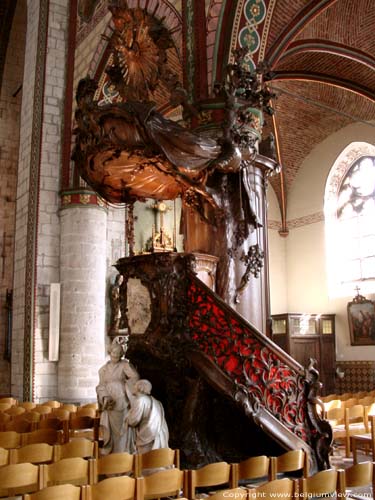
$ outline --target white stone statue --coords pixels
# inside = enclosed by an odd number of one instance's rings
[[[110,360],[99,369],[99,384],[96,389],[99,406],[101,410],[100,424],[102,428],[103,436],[103,443],[102,454],[106,454],[125,451],[131,453],[135,453],[135,433],[133,429],[124,424],[126,415],[129,410],[131,400],[135,391],[135,385],[139,378],[138,372],[131,364],[128,359],[121,359],[126,352],[126,344],[124,347],[118,343],[115,338],[109,350]]]
[[[137,453],[145,453],[153,449],[164,448],[168,447],[169,433],[167,423],[165,419],[164,410],[162,404],[151,395],[152,384],[147,380],[143,379],[136,381],[135,386],[134,397],[131,402],[131,407],[126,417],[126,422],[129,427],[135,429],[136,447]]]

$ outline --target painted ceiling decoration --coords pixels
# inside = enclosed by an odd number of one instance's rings
[[[283,168],[279,176],[270,179],[279,201],[282,219],[281,233],[287,234],[287,207],[288,195],[304,159],[321,140],[351,123],[360,122],[370,129],[374,128],[375,110],[375,38],[373,30],[375,11],[372,0],[360,0],[354,3],[347,0],[317,0],[306,2],[299,0],[288,2],[276,0],[264,1],[238,1],[236,15],[232,25],[231,47],[247,43],[251,49],[251,62],[266,61],[274,76],[269,86],[277,96],[273,103],[275,110],[272,122],[265,127],[275,134],[279,161]],[[222,26],[221,36],[227,36],[228,31]]]

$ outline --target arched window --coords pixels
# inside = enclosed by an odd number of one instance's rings
[[[324,209],[325,213],[328,286],[330,296],[353,296],[356,292],[356,287],[360,288],[362,294],[375,292],[375,147],[366,143],[352,143],[342,152],[331,169],[326,185]]]

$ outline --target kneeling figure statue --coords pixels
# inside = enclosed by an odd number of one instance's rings
[[[152,385],[147,379],[137,380],[135,386],[134,397],[131,402],[131,407],[125,419],[127,426],[135,429],[135,441],[137,453],[145,453],[153,449],[164,448],[168,448],[169,433],[167,424],[164,413],[164,409],[161,403],[151,395]]]

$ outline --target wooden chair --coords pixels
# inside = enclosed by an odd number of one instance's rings
[[[4,448],[0,448],[0,467],[4,466],[9,464],[9,450]]]
[[[137,498],[145,500],[156,499],[164,497],[178,497],[184,488],[184,471],[176,468],[164,470],[137,479]]]
[[[368,429],[366,423],[364,407],[361,405],[356,405],[345,409],[345,418],[344,422],[345,426],[345,443],[346,457],[350,457],[350,437],[353,435],[368,434]]]
[[[17,417],[13,417],[13,420],[20,419],[27,420],[35,424],[38,424],[41,420],[41,414],[33,410],[29,410],[31,411],[27,411],[23,414]]]
[[[231,488],[237,488],[239,484],[244,485],[245,483],[247,487],[252,487],[258,484],[252,484],[249,486],[249,481],[259,483],[258,481],[267,482],[270,477],[270,458],[264,455],[261,456],[251,457],[239,463],[233,463],[232,467]]]
[[[324,418],[326,418],[327,414],[328,411],[334,408],[341,408],[343,404],[341,400],[339,399],[333,399],[328,402],[324,402],[323,404],[324,408]]]
[[[62,407],[61,406],[61,402],[54,400],[50,400],[48,401],[43,403],[44,406],[48,406],[52,408],[53,409]]]
[[[52,463],[54,454],[54,449],[51,445],[44,443],[37,443],[35,444],[31,444],[15,449],[10,449],[9,462],[10,464],[27,463],[39,464],[44,463]]]
[[[21,444],[21,433],[18,433],[14,431],[4,431],[0,432],[0,447],[7,449],[16,448],[17,448],[22,445]]]
[[[308,465],[306,455],[303,450],[291,450],[277,457],[270,457],[270,480],[276,480],[279,473],[280,474],[289,475],[292,473],[299,473],[307,478],[308,474]]]
[[[22,433],[21,444],[23,446],[30,444],[41,443],[46,443],[52,445],[62,443],[64,442],[64,436],[63,431],[52,429],[40,429],[27,433]]]
[[[338,470],[338,489],[337,487],[338,497],[345,498],[351,495],[348,495],[347,488],[351,488],[350,489],[359,487],[372,486],[374,492],[375,482],[375,462],[362,462],[362,463],[354,465],[344,470],[342,469]]]
[[[2,397],[4,398],[0,398],[0,404],[7,403],[5,404],[16,405],[18,404],[18,400],[16,398],[10,397]]]
[[[101,480],[106,478],[102,476],[109,476],[117,474],[126,475],[131,474],[135,475],[135,463],[136,465],[135,455],[124,452],[125,453],[112,453],[108,455],[100,457],[94,464],[94,484]]]
[[[87,417],[96,418],[97,416],[97,410],[93,408],[88,407],[86,408],[82,407],[78,407],[76,412],[72,415],[72,418],[77,417]]]
[[[341,401],[345,401],[354,397],[355,397],[355,394],[351,392],[347,392],[349,393],[344,393],[338,396],[338,399],[341,399]]]
[[[33,411],[38,413],[42,416],[44,416],[47,414],[52,412],[52,407],[47,405],[37,405],[33,410]]]
[[[27,401],[28,402],[21,402],[17,405],[24,408],[25,408],[26,411],[32,411],[37,405],[36,403]]]
[[[47,414],[47,419],[50,418],[57,418],[61,420],[69,420],[70,418],[70,413],[67,409],[59,408],[54,408],[53,407],[52,412]]]
[[[31,494],[26,494],[23,496],[23,500],[81,500],[81,487],[68,484],[64,484],[62,485],[53,486],[44,488],[38,492]]]
[[[37,491],[40,485],[40,466],[28,463],[23,464],[11,464],[0,468],[0,497],[9,497]]]
[[[77,416],[69,420],[69,439],[76,438],[86,438],[91,439],[95,441],[99,441],[99,421],[100,421],[98,417],[93,418],[89,416]]]
[[[330,424],[332,428],[333,440],[337,442],[340,441],[344,441],[346,437],[345,422],[345,407],[339,408],[334,408],[327,411],[326,419]]]
[[[11,420],[11,416],[3,412],[0,412],[0,432],[4,430],[3,426],[5,426],[3,425]]]
[[[370,417],[375,415],[375,403],[370,404],[372,405],[364,406],[365,416],[365,423],[368,432],[371,432],[370,421]]]
[[[98,458],[98,442],[89,440],[84,438],[79,438],[67,443],[55,446],[55,460],[60,460],[66,458],[80,457],[83,458]]]
[[[0,412],[3,412],[11,408],[13,406],[9,403],[0,403]]]
[[[79,407],[82,408],[92,408],[96,410],[99,410],[99,406],[97,402],[93,402],[95,403],[87,403]]]
[[[375,414],[370,417],[370,433],[354,435],[350,436],[350,446],[353,456],[353,464],[357,464],[357,447],[361,446],[361,445],[366,447],[366,449],[370,448],[372,452],[372,460],[375,460]]]
[[[6,431],[14,431],[18,433],[22,433],[29,432],[36,429],[33,423],[27,420],[23,419],[16,420],[11,420],[8,422],[4,424],[3,429]]]
[[[228,484],[229,485],[231,481],[231,466],[225,462],[215,462],[207,465],[199,469],[187,471],[187,495],[189,499],[195,499],[196,495],[196,489],[200,487],[206,487],[217,486],[217,487]]]
[[[317,473],[313,476],[307,477],[300,479],[299,486],[299,497],[306,497],[308,498],[326,495],[330,495],[334,494],[337,490],[338,478],[338,474],[337,470],[332,469],[328,469]]]
[[[46,487],[61,484],[87,485],[92,483],[94,478],[93,471],[93,459],[86,459],[78,457],[73,458],[66,458],[47,465],[41,465],[42,487]]]
[[[358,400],[363,399],[361,398],[365,398],[369,396],[369,393],[366,391],[360,391],[356,393],[356,396]],[[358,403],[361,404],[363,403]]]
[[[136,480],[127,476],[122,476],[120,477],[116,477],[105,479],[96,484],[82,487],[83,491],[82,500],[135,500],[136,496]],[[138,497],[139,500],[143,500],[142,498]]]
[[[371,406],[375,402],[374,397],[370,396],[366,396],[358,399],[358,404],[362,404],[365,407]]]
[[[61,420],[58,418],[52,418],[54,417],[49,418],[49,415],[53,415],[49,413],[48,418],[43,419],[39,423],[39,429],[53,429],[57,431],[62,431],[63,435],[62,439],[62,443],[65,443],[69,441],[69,421],[67,420]]]
[[[180,455],[178,449],[164,448],[152,450],[143,454],[137,454],[136,456],[135,471],[136,477],[143,476],[141,475],[147,474],[153,471],[156,472],[155,469],[168,468],[174,467],[179,468],[180,466]]]
[[[336,394],[329,394],[331,395],[321,396],[321,398],[320,398],[324,404],[325,403],[331,401],[333,399],[341,399],[341,397]]]
[[[268,499],[282,498],[291,499],[298,494],[298,485],[297,481],[289,478],[283,478],[270,481],[258,487],[249,489],[248,492],[249,498],[254,500],[259,499],[269,500]]]
[[[69,411],[71,417],[77,410],[77,406],[73,404],[62,404],[60,408],[61,409]]]
[[[359,404],[358,400],[355,396],[354,398],[350,398],[344,401],[343,402],[343,407],[348,408],[350,408]]]
[[[4,411],[4,412],[12,417],[20,415],[25,413],[26,411],[23,407],[17,406],[11,406],[10,408]]]

